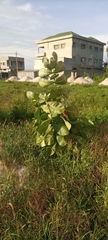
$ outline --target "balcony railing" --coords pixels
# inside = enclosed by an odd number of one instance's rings
[[[38,52],[40,53],[36,53],[36,57],[41,58],[41,57],[45,57],[46,55],[46,53],[44,52]]]

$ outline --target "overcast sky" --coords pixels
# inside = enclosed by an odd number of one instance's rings
[[[37,49],[36,41],[42,40],[42,39],[55,34],[68,31],[72,31],[83,36],[90,36],[94,37],[103,42],[108,43],[108,30],[107,26],[108,22],[108,0],[27,0],[0,0],[0,56],[11,55],[9,56],[14,56],[17,51],[18,57],[25,57],[25,63],[26,69],[34,69],[34,61],[36,58],[35,56]],[[104,50],[104,60],[106,60],[106,53]]]

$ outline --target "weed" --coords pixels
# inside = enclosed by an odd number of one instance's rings
[[[107,88],[95,86],[70,86],[70,91],[69,102],[74,101],[80,112],[80,116],[83,122],[83,116],[86,116],[94,121],[94,128],[89,130],[91,135],[82,142],[82,140],[73,142],[73,148],[69,143],[63,152],[56,152],[53,156],[49,157],[43,148],[40,149],[35,143],[35,130],[31,121],[33,110],[30,103],[26,106],[23,93],[29,89],[34,90],[34,85],[27,83],[6,83],[0,80],[0,99],[2,103],[0,107],[1,111],[0,120],[0,205],[0,240],[8,240],[58,240],[108,240],[108,149],[108,137],[107,104],[108,106]],[[21,167],[27,168],[27,178],[19,178],[18,172]],[[11,115],[15,105],[18,108]],[[37,92],[37,88],[39,92],[39,86],[35,85]],[[26,118],[28,113],[30,118]],[[18,113],[21,117],[17,116]]]

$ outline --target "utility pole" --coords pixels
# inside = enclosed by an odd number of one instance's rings
[[[18,62],[17,55],[17,51],[16,54],[16,73],[18,79]]]
[[[107,54],[107,69],[108,67],[108,43],[107,41],[107,46],[106,50]]]

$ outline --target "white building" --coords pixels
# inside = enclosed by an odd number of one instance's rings
[[[0,57],[0,78],[7,78],[13,75],[15,76],[17,75],[17,71],[25,70],[24,69],[24,58],[16,57],[7,56],[3,57]]]
[[[58,55],[58,60],[62,60],[65,64],[66,67],[65,72],[66,74],[70,75],[71,72],[75,73],[79,76],[83,76],[84,72],[91,74],[102,74],[103,72],[102,64],[103,62],[103,57],[104,45],[107,45],[106,44],[92,37],[84,37],[70,31],[71,32],[66,32],[62,33],[52,36],[46,38],[38,42],[37,41],[38,50],[36,55],[37,59],[34,63],[34,70],[38,70],[43,67],[42,60],[42,58],[46,56],[48,58],[52,57],[51,56],[53,51],[55,51]]]

